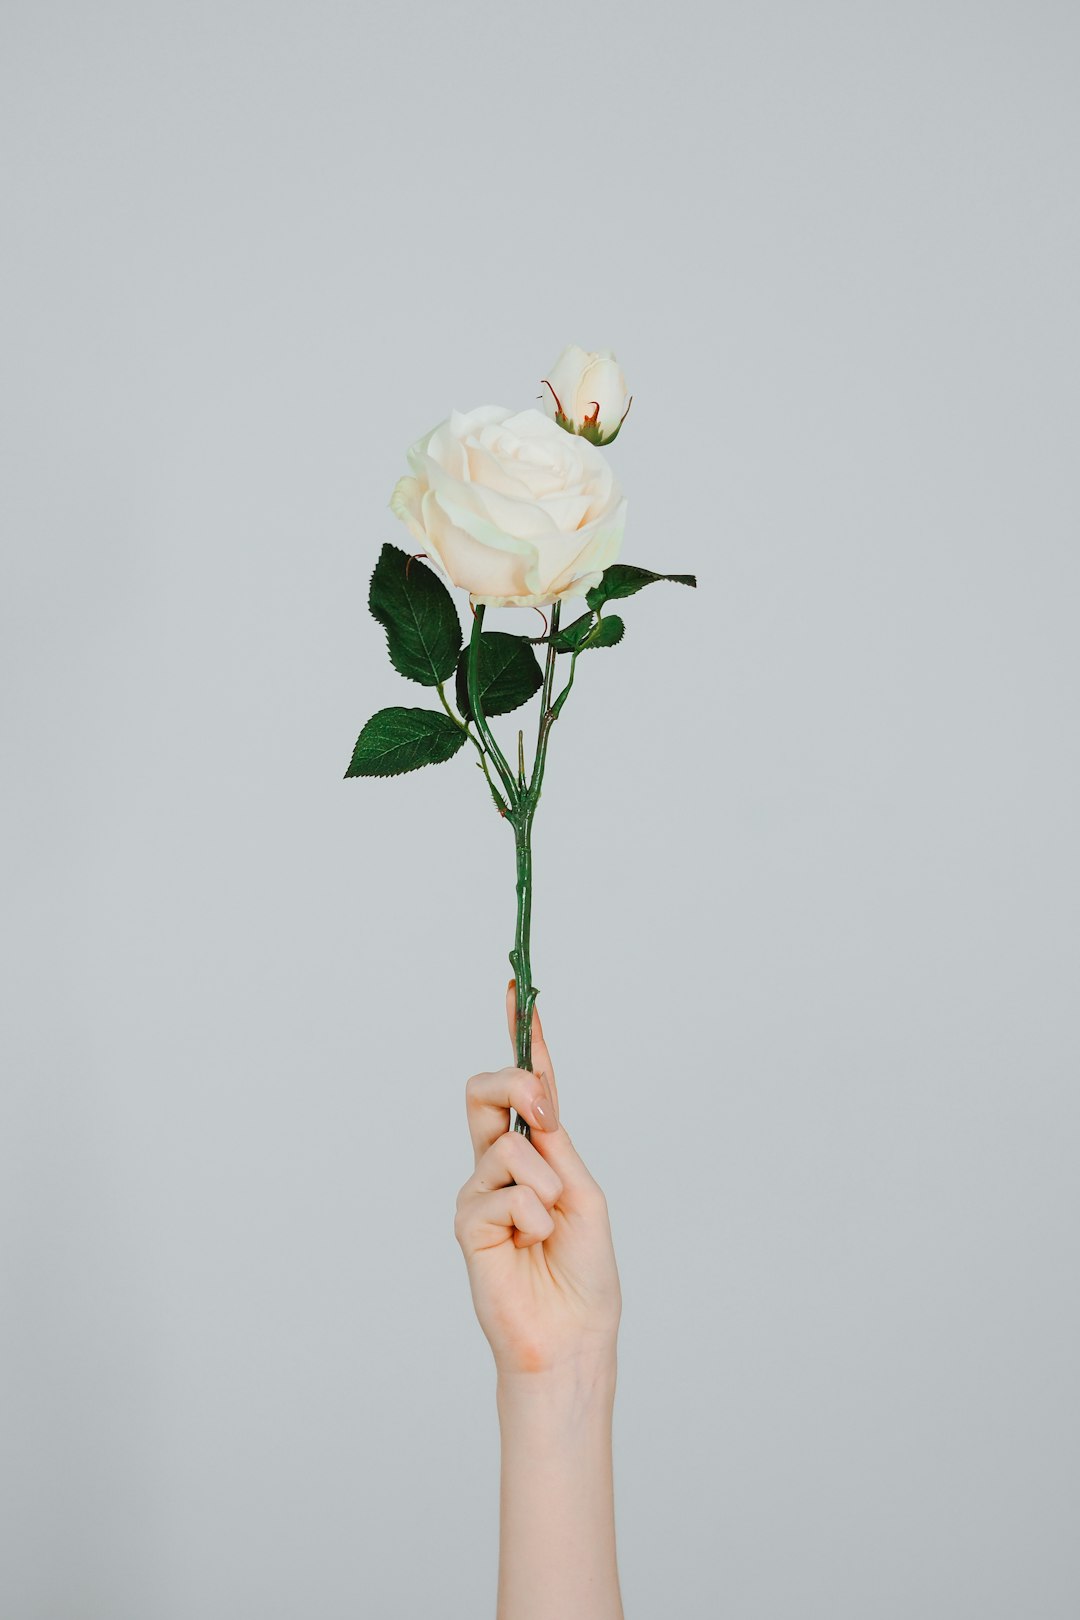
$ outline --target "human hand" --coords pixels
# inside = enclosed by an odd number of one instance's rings
[[[559,1122],[556,1080],[538,1014],[534,1009],[532,1043],[535,1074],[512,1068],[471,1076],[466,1087],[467,1112],[476,1168],[459,1192],[454,1231],[465,1256],[476,1314],[494,1353],[498,1374],[588,1372],[613,1360],[621,1307],[621,1294],[605,1198]],[[531,1141],[509,1127],[511,1106],[523,1116],[534,1133]],[[513,980],[506,994],[511,1041],[517,1024]]]

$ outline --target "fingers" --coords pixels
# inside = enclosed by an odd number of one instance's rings
[[[516,1247],[524,1248],[543,1242],[555,1230],[555,1221],[531,1187],[512,1185],[498,1190],[478,1195],[461,1206],[455,1220],[455,1234],[465,1254],[469,1255],[506,1242],[509,1235]]]
[[[543,1205],[549,1209],[556,1204],[563,1190],[562,1180],[555,1169],[547,1163],[531,1142],[518,1132],[509,1130],[487,1149],[480,1159],[473,1174],[460,1191],[459,1204],[470,1198],[490,1192],[514,1183],[532,1188]]]
[[[516,1247],[528,1247],[543,1241],[553,1233],[556,1224],[550,1210],[556,1205],[564,1187],[558,1174],[520,1133],[508,1130],[483,1153],[473,1174],[458,1194],[455,1235],[467,1255],[506,1241],[509,1236]]]
[[[558,1176],[564,1186],[559,1208],[571,1215],[603,1210],[604,1195],[578,1154],[565,1129],[560,1125],[557,1113],[550,1120],[552,1098],[545,1088],[545,1078],[553,1080],[549,1057],[538,1020],[534,1012],[534,1059],[544,1064],[544,1077],[514,1068],[474,1075],[466,1085],[467,1112],[477,1165],[491,1145],[509,1132],[511,1106],[533,1127],[539,1127],[533,1141],[536,1150]],[[508,1022],[516,1017],[512,988],[507,995]]]
[[[557,1117],[558,1113],[558,1094],[553,1065],[543,1032],[539,1013],[534,1003],[532,1018],[532,1055],[533,1069],[542,1075],[546,1082],[554,1103]],[[506,1006],[509,1033],[512,1046],[516,1049],[517,1012],[516,1007],[516,980],[511,979],[507,987]]]
[[[492,1143],[509,1131],[511,1106],[534,1128],[541,1132],[557,1128],[557,1120],[552,1118],[552,1104],[543,1082],[534,1074],[512,1068],[505,1068],[499,1071],[479,1073],[469,1079],[466,1086],[466,1104],[469,1127],[477,1163]]]

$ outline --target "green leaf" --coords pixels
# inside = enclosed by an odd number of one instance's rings
[[[399,548],[387,543],[383,547],[371,579],[369,602],[371,613],[386,631],[389,655],[395,668],[406,677],[428,687],[438,686],[453,674],[462,642],[461,624],[452,596],[432,570]]]
[[[559,654],[578,650],[593,626],[595,614],[590,610],[552,635],[538,639],[543,642],[549,642]]]
[[[485,716],[509,713],[526,703],[543,684],[543,674],[528,638],[500,632],[483,632],[480,638],[479,652],[480,701]],[[458,660],[456,679],[456,697],[459,710],[468,719],[473,718],[467,688],[467,671],[469,648],[467,643]]]
[[[632,565],[614,564],[604,572],[601,582],[586,593],[586,602],[595,610],[608,601],[633,595],[650,584],[659,581],[670,581],[696,588],[696,575],[659,574]]]
[[[345,777],[396,775],[450,759],[465,743],[465,732],[443,713],[415,708],[393,707],[376,712],[365,725],[358,739]]]
[[[616,645],[622,638],[625,632],[624,622],[617,614],[599,618],[590,610],[553,636],[546,638],[558,653],[577,652]]]
[[[624,621],[618,615],[610,614],[601,618],[594,635],[587,640],[582,650],[611,647],[621,641],[625,632]]]

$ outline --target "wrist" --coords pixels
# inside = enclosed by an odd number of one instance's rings
[[[501,1451],[499,1617],[527,1620],[622,1620],[615,1543],[612,1432],[616,1369],[614,1346],[608,1354],[577,1356],[539,1372],[498,1371],[498,1407]]]
[[[536,1371],[497,1369],[497,1403],[501,1419],[536,1414],[547,1424],[561,1414],[573,1421],[591,1413],[610,1415],[613,1406],[617,1379],[616,1347],[612,1345],[565,1358]]]

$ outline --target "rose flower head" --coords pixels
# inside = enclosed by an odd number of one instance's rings
[[[427,556],[443,570],[453,584],[468,591],[473,605],[542,607],[565,597],[585,596],[620,553],[627,502],[605,456],[586,437],[569,437],[552,419],[537,409],[515,412],[499,406],[485,406],[466,413],[456,412],[408,450],[411,475],[400,478],[389,503]]]
[[[584,437],[597,446],[609,444],[616,438],[630,406],[625,377],[613,353],[605,350],[590,352],[572,344],[563,351],[550,373],[543,380],[543,403],[546,414],[566,431]]]

